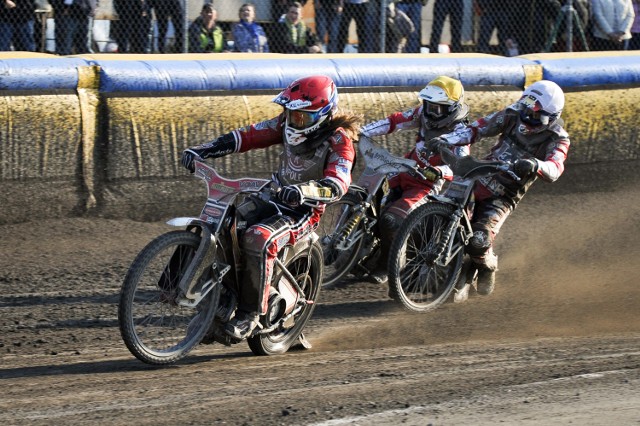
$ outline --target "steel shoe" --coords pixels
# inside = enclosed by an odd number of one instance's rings
[[[259,316],[252,313],[237,311],[236,316],[229,321],[225,326],[224,330],[226,334],[238,340],[242,340],[251,335],[251,334],[259,325]]]

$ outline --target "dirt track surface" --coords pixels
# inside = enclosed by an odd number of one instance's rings
[[[157,368],[140,363],[124,347],[117,327],[117,302],[120,283],[132,258],[151,238],[170,229],[165,224],[78,218],[0,227],[0,424],[109,424],[356,425],[559,424],[625,425],[640,424],[640,243],[639,163],[635,162],[624,175],[615,174],[616,165],[578,166],[552,185],[538,182],[504,227],[496,246],[501,259],[496,292],[488,297],[477,296],[460,305],[449,304],[432,313],[411,316],[398,309],[386,296],[386,289],[367,283],[348,283],[324,292],[306,333],[314,348],[274,357],[255,357],[243,343],[230,348],[221,345],[201,346],[177,366]]]

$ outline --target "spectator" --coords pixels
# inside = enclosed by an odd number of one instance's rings
[[[119,19],[111,22],[115,27],[115,40],[118,46],[118,53],[149,53],[151,50],[150,40],[151,30],[151,10],[149,0],[137,0],[133,1],[125,0],[114,0],[114,7]]]
[[[495,53],[490,50],[490,42],[494,29],[497,29],[497,35],[499,46],[499,53],[503,54],[506,50],[506,40],[512,38],[509,27],[510,23],[510,3],[506,0],[477,0],[477,5],[480,16],[480,27],[478,39],[478,51],[482,53]]]
[[[395,8],[394,2],[387,4],[386,25],[385,53],[403,53],[405,50],[408,38],[415,32],[415,28],[410,18],[403,12]]]
[[[607,51],[622,50],[624,47],[624,41],[631,38],[630,30],[634,20],[634,12],[632,0],[592,0],[592,36],[593,50],[600,51]]]
[[[627,46],[628,50],[640,50],[640,0],[633,0],[633,5],[635,16],[633,24],[630,30],[631,36],[631,40],[630,38]]]
[[[155,16],[157,22],[158,36],[158,51],[161,53],[167,53],[167,35],[169,19],[170,19],[174,29],[174,39],[173,52],[181,53],[185,52],[184,27],[184,17],[183,0],[150,0]]]
[[[34,0],[0,0],[0,51],[10,51],[12,44],[15,51],[35,51],[34,27],[36,6]]]
[[[404,13],[410,18],[413,23],[415,30],[408,38],[405,50],[406,53],[420,53],[422,34],[422,8],[427,5],[427,0],[400,0],[396,2],[396,10],[402,11]]]
[[[315,0],[314,6],[315,12],[316,33],[321,43],[326,46],[325,51],[329,53],[339,53],[337,48],[338,42],[338,37],[339,25],[343,8],[342,4],[344,0]]]
[[[430,53],[438,53],[445,20],[448,14],[450,23],[451,43],[451,52],[462,52],[461,39],[462,22],[464,13],[462,0],[435,0],[433,12],[434,17],[430,40]]]
[[[224,34],[221,27],[216,24],[217,12],[211,3],[204,3],[199,17],[195,19],[189,27],[189,52],[194,53],[219,53],[226,50],[226,42]]]
[[[371,52],[371,39],[378,31],[374,31],[370,28],[371,22],[369,7],[369,0],[343,0],[343,11],[340,20],[338,35],[337,52],[340,53],[344,52],[345,47],[348,42],[349,32],[349,28],[352,20],[355,20],[356,26],[356,33],[358,41],[358,52]]]
[[[55,27],[54,31],[55,43],[55,53],[61,55],[92,53],[90,35],[96,7],[96,0],[50,0],[54,13],[54,17]]]
[[[267,37],[263,28],[255,22],[255,5],[248,3],[244,3],[239,10],[239,22],[235,24],[232,29],[232,34],[234,41],[234,50],[240,52],[269,52],[269,47]]]
[[[305,24],[302,20],[302,4],[298,2],[292,2],[283,20],[275,24],[273,42],[271,46],[273,52],[280,53],[322,53],[320,42],[315,34]]]
[[[271,7],[271,14],[273,22],[278,22],[284,19],[284,15],[287,13],[289,4],[291,3],[291,0],[272,0]],[[308,0],[300,0],[299,3],[304,7]]]

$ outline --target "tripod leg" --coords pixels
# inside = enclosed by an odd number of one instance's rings
[[[546,53],[549,52],[552,45],[556,40],[560,26],[564,17],[564,13],[561,9],[557,14],[555,23],[549,36],[546,43],[544,51],[542,51]]]
[[[578,32],[579,35],[585,51],[589,51],[590,50],[588,45],[581,21],[580,20],[575,9],[574,8],[572,15],[573,18],[576,24]]]

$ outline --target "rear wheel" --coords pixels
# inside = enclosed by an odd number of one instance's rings
[[[436,260],[438,248],[443,240],[444,232],[450,223],[454,207],[445,204],[431,203],[423,206],[411,213],[398,230],[390,251],[389,264],[389,276],[390,296],[410,311],[423,312],[432,310],[444,303],[452,291],[460,275],[464,254],[464,244],[459,232],[455,230],[452,236],[452,245],[451,256],[443,266],[440,262],[443,256]]]
[[[218,302],[220,289],[217,285],[194,308],[179,304],[181,297],[178,285],[199,246],[201,237],[189,231],[174,231],[160,236],[149,243],[134,260],[124,280],[121,290],[118,313],[119,324],[122,337],[127,347],[135,357],[146,363],[160,365],[173,363],[182,358],[200,342],[212,321]],[[210,280],[211,274],[209,268],[199,279]]]
[[[324,260],[324,268],[323,286],[332,286],[339,282],[352,268],[358,259],[358,255],[363,244],[365,232],[364,227],[364,221],[360,221],[356,228],[349,233],[347,239],[341,241],[341,237],[346,225],[353,216],[356,207],[360,205],[361,199],[358,194],[348,193],[337,202],[327,205],[320,222],[317,232],[320,237]]]
[[[248,339],[248,344],[253,353],[257,355],[275,355],[287,352],[291,346],[297,342],[304,328],[311,317],[317,303],[321,285],[323,264],[322,251],[318,244],[313,244],[310,250],[303,250],[286,263],[286,267],[295,279],[298,285],[303,291],[307,300],[313,303],[306,303],[302,301],[297,301],[296,308],[301,308],[290,320],[286,321],[277,328],[269,333],[256,335]],[[282,273],[274,273],[274,284],[282,278]]]

